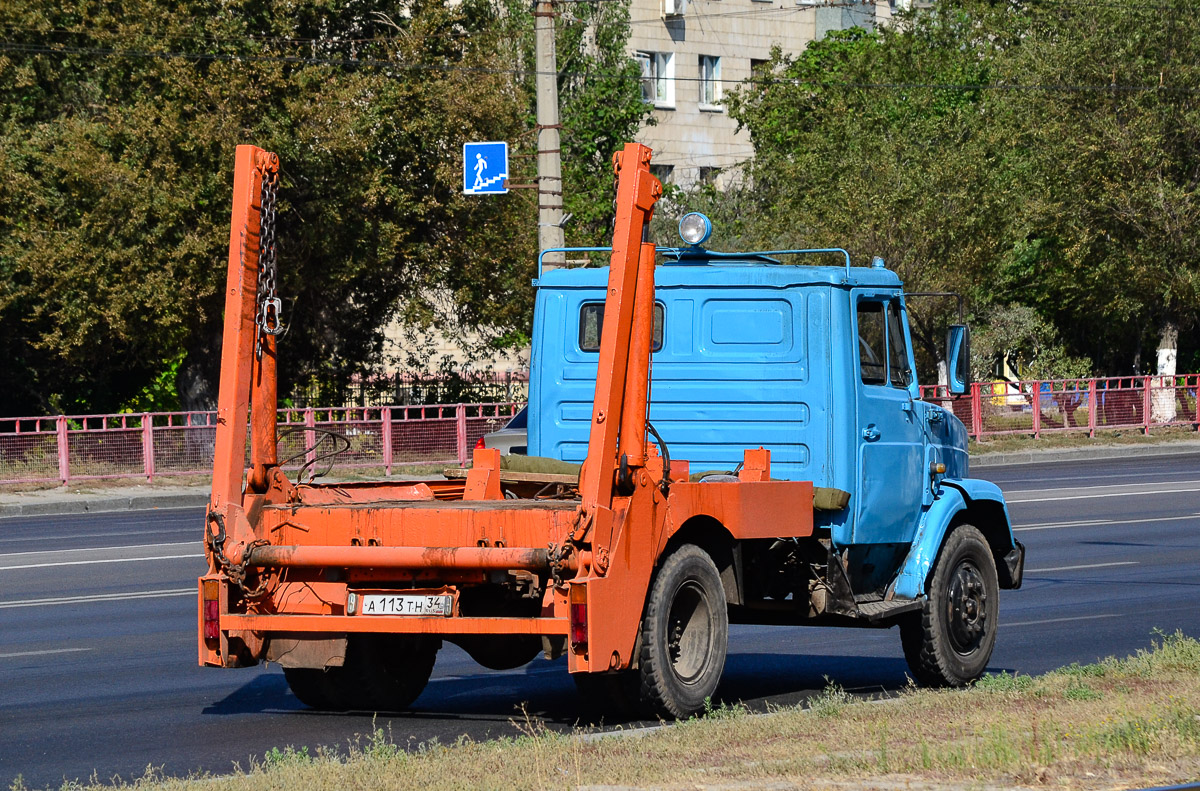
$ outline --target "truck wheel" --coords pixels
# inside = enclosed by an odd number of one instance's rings
[[[349,710],[380,711],[399,711],[408,708],[425,688],[432,671],[441,640],[427,636],[407,635],[364,634],[350,636],[344,666],[324,669],[284,668],[284,674],[294,694],[305,704],[318,710],[345,711]]]
[[[928,686],[963,686],[981,677],[992,655],[998,627],[998,584],[995,563],[988,544],[977,528],[964,524],[954,529],[945,542],[929,583],[928,596],[921,611],[908,616],[900,622],[901,639],[906,660],[917,681]]]
[[[283,667],[284,676],[292,692],[299,701],[310,708],[321,710],[338,710],[337,703],[332,694],[334,690],[326,670],[320,669]],[[340,668],[334,668],[330,670],[340,670]]]
[[[668,556],[658,573],[651,588],[642,625],[642,647],[640,657],[641,697],[655,715],[685,718],[700,711],[715,692],[723,672],[728,642],[728,617],[725,593],[717,570],[710,556],[695,545],[684,545]]]
[[[581,710],[586,716],[597,719],[608,718],[619,721],[626,721],[636,718],[639,713],[639,698],[640,678],[636,669],[604,673],[577,673],[571,674],[582,702]]]

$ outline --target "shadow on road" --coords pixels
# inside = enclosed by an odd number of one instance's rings
[[[644,721],[627,719],[616,722],[610,714],[602,720],[580,716],[585,708],[566,669],[565,658],[549,662],[540,659],[516,671],[492,672],[480,669],[479,673],[433,678],[411,710],[387,720],[489,723],[519,726],[527,718],[555,726],[634,725]],[[908,683],[908,669],[903,659],[844,655],[730,654],[715,704],[745,704],[758,712],[772,706],[796,705],[834,683],[855,694],[888,694],[904,688]],[[203,710],[206,715],[234,715],[267,712],[319,717],[345,717],[359,720],[376,716],[372,712],[336,713],[318,712],[304,707],[290,692],[281,672],[264,673]]]

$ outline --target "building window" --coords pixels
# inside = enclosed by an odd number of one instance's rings
[[[650,169],[652,174],[664,185],[671,183],[674,169],[674,165],[651,164]]]
[[[643,100],[660,108],[671,108],[675,107],[674,84],[674,60],[673,53],[637,52],[634,58],[639,62],[642,77],[641,82]]]
[[[698,170],[698,180],[701,184],[708,185],[714,185],[721,169],[717,167],[705,166],[701,166]]]
[[[700,68],[700,89],[699,102],[702,107],[714,109],[719,105],[722,97],[721,76],[721,65],[720,58],[715,56],[700,56],[699,64]]]

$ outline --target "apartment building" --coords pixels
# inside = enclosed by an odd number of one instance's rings
[[[643,100],[654,105],[655,125],[642,128],[637,139],[655,150],[655,173],[662,181],[687,187],[703,182],[721,185],[737,177],[736,167],[753,156],[749,132],[739,129],[722,102],[725,92],[747,79],[769,59],[772,47],[778,46],[786,53],[797,53],[829,31],[857,26],[872,29],[878,19],[890,19],[898,0],[649,0],[631,0],[630,54],[641,64]]]

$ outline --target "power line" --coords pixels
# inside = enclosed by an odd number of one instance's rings
[[[531,77],[539,74],[535,69],[465,66],[452,64],[406,63],[374,58],[346,58],[230,53],[195,53],[179,51],[130,50],[88,47],[51,46],[20,42],[0,41],[0,51],[34,55],[71,55],[135,59],[181,60],[197,62],[230,62],[273,63],[364,68],[417,72],[422,71]],[[937,90],[957,92],[989,91],[1002,92],[1121,93],[1153,92],[1190,95],[1200,93],[1200,88],[1176,87],[1159,84],[1035,84],[1001,83],[962,84],[950,83],[876,83],[809,80],[781,77],[749,77],[738,84],[762,86],[775,85],[828,89],[906,91],[921,90]],[[639,74],[558,71],[560,77],[586,77],[640,82],[646,79]],[[676,82],[697,83],[705,81],[703,77],[677,77],[670,78]]]

